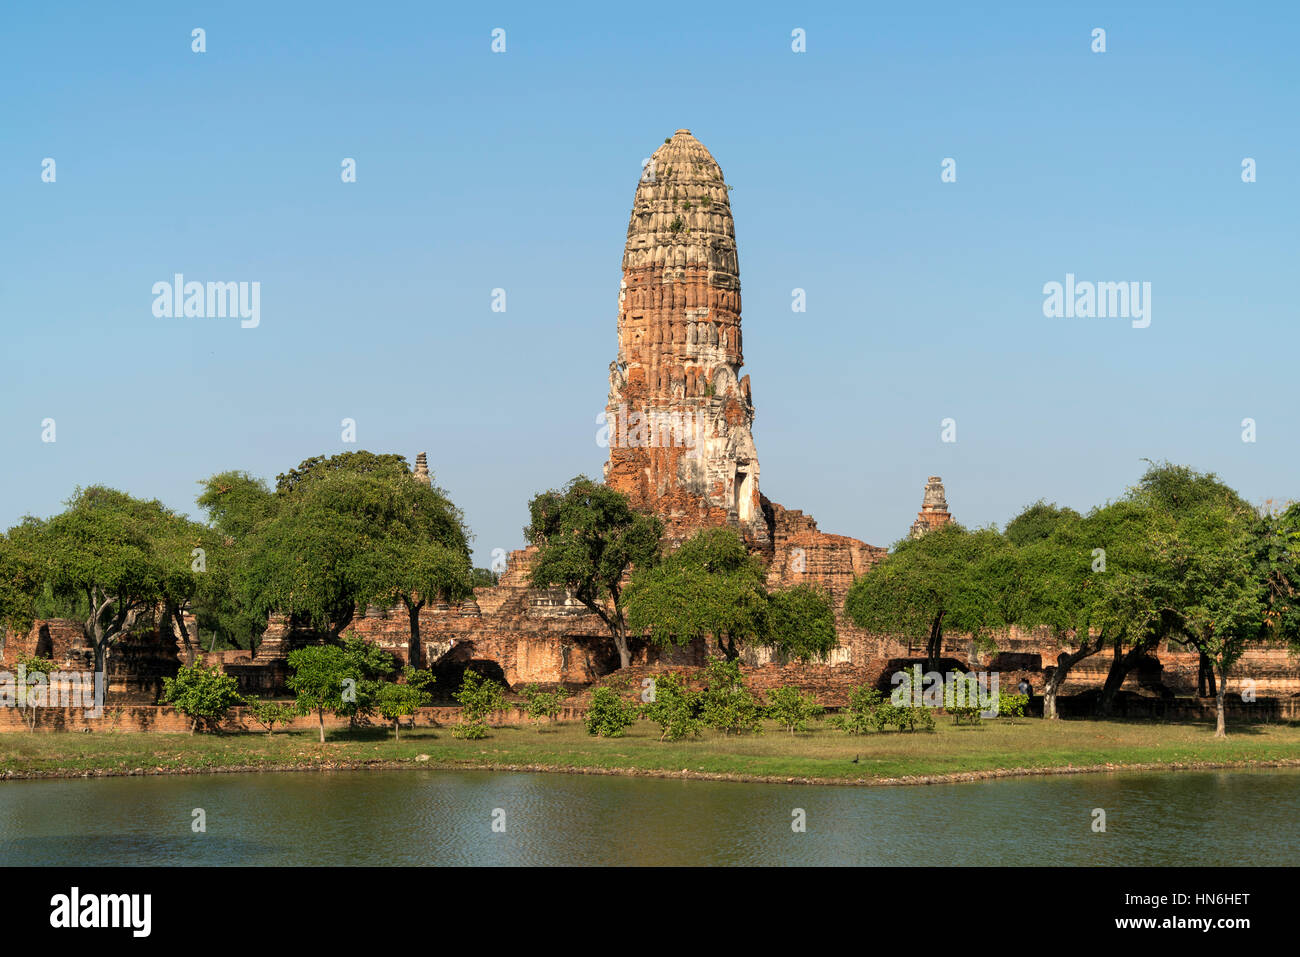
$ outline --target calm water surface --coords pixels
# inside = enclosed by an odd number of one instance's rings
[[[377,772],[242,774],[0,783],[0,865],[386,865],[1007,865],[1045,863],[1124,865],[1292,865],[1300,863],[1300,770],[1144,773],[1013,779],[950,785],[881,788],[771,785],[574,775],[417,770]],[[1106,833],[1092,831],[1094,807],[1106,810]],[[796,807],[806,812],[806,833],[790,829]],[[206,813],[206,833],[191,830],[196,807]],[[504,834],[491,829],[499,808],[504,814]]]

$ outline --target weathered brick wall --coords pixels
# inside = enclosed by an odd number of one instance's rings
[[[145,616],[132,631],[113,644],[109,649],[106,688],[106,703],[154,704],[162,690],[164,677],[174,677],[181,664],[177,640],[169,626],[150,616]],[[50,658],[59,671],[93,671],[94,660],[80,622],[67,619],[36,620],[27,634],[9,637],[0,660],[0,665],[8,668],[23,656]]]
[[[106,707],[100,717],[90,717],[84,708],[36,708],[35,732],[110,732],[133,733],[148,732],[189,733],[192,721],[168,705],[120,705]],[[453,707],[428,707],[419,709],[412,718],[403,719],[402,728],[410,727],[412,722],[418,727],[441,726],[460,723],[461,709]],[[246,708],[238,707],[231,710],[218,727],[223,732],[265,732],[264,728],[251,718]],[[0,708],[0,733],[29,731],[24,713],[15,707]],[[489,723],[495,725],[520,725],[538,723],[517,706],[493,716]],[[298,730],[315,730],[320,726],[315,714],[294,718],[287,727]],[[560,720],[580,720],[585,709],[569,705],[560,711]],[[324,721],[327,730],[348,727],[348,719],[326,714]],[[392,728],[392,724],[376,716],[359,722],[362,726]],[[277,724],[276,733],[283,727]]]
[[[582,687],[618,669],[618,661],[603,622],[556,591],[535,591],[526,585],[533,552],[525,550],[512,553],[509,569],[498,586],[477,590],[478,614],[426,606],[419,619],[424,662],[447,676],[470,665],[498,675],[515,689],[529,683]],[[922,644],[858,629],[843,617],[842,601],[854,576],[878,560],[878,550],[849,538],[820,534],[808,517],[782,510],[781,533],[768,582],[774,586],[810,579],[826,583],[836,600],[839,645],[824,663],[803,664],[781,660],[764,648],[745,649],[741,659],[747,667],[815,691],[823,689],[838,698],[845,688],[869,675],[874,682],[889,660],[920,659]],[[940,654],[972,669],[1001,672],[1004,687],[1012,687],[1023,675],[1041,693],[1045,667],[1054,665],[1061,648],[1044,628],[1031,631],[1014,628],[995,637],[996,652],[980,652],[968,635],[946,634]],[[1254,681],[1257,696],[1287,696],[1300,693],[1300,660],[1279,648],[1256,647],[1247,651],[1227,685],[1230,692],[1240,691],[1246,678]],[[284,622],[273,622],[256,661],[248,663],[233,659],[224,664],[227,671],[238,676],[243,690],[264,694],[283,693],[284,659],[267,653],[309,639],[286,636]],[[1136,691],[1159,681],[1180,696],[1197,693],[1198,656],[1167,644],[1156,649],[1149,666],[1131,673],[1123,688]],[[406,610],[373,611],[354,620],[352,630],[406,660],[410,641]],[[701,641],[681,649],[662,650],[634,642],[635,665],[704,665],[709,652]],[[1110,653],[1102,652],[1075,665],[1062,691],[1073,695],[1102,685],[1110,666]],[[804,571],[796,572],[788,567],[794,541],[802,542]],[[452,690],[445,679],[437,691]]]
[[[60,664],[82,660],[84,648],[83,626],[79,622],[68,619],[35,620],[31,629],[25,634],[7,634],[0,657],[1,662],[12,663],[24,656],[49,658]]]

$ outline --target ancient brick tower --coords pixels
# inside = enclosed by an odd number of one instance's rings
[[[944,487],[940,476],[930,476],[925,487],[922,507],[910,531],[910,538],[919,538],[927,532],[953,521],[947,507]]]
[[[726,183],[715,159],[687,130],[680,130],[653,154],[637,187],[627,235],[618,313],[618,356],[611,365],[607,414],[610,453],[605,468],[605,483],[629,495],[635,507],[652,510],[666,521],[669,537],[681,538],[704,526],[731,525],[752,542],[766,544],[770,536],[759,493],[759,466],[751,432],[754,413],[748,376],[738,377],[743,363],[740,317],[741,301],[735,232]]]

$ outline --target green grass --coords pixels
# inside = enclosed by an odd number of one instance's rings
[[[824,726],[793,736],[770,725],[762,736],[729,737],[708,731],[699,739],[670,743],[658,741],[658,726],[638,721],[624,738],[605,739],[588,736],[581,724],[492,728],[488,738],[474,742],[453,738],[449,728],[417,728],[394,743],[390,729],[336,730],[322,746],[313,731],[277,732],[273,739],[261,734],[205,735],[138,733],[8,733],[1,736],[0,774],[11,776],[154,773],[235,769],[333,768],[374,766],[513,767],[748,778],[827,780],[860,783],[902,778],[975,775],[1004,771],[1107,766],[1233,764],[1300,761],[1300,723],[1258,724],[1230,727],[1228,740],[1214,740],[1212,724],[1109,720],[996,719],[974,726],[953,726],[941,715],[935,732],[884,732],[852,737]]]

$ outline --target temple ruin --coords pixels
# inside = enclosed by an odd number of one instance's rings
[[[944,487],[940,476],[930,476],[924,490],[921,510],[909,533],[910,537],[915,539],[934,529],[950,523],[954,520],[948,510]]]
[[[732,527],[767,565],[770,588],[810,583],[828,590],[836,610],[839,645],[823,663],[797,664],[775,659],[768,649],[747,649],[741,655],[754,688],[792,682],[818,693],[825,704],[842,704],[850,687],[879,677],[921,651],[894,637],[863,632],[844,617],[844,601],[851,584],[885,556],[886,549],[846,536],[821,532],[811,516],[771,501],[760,490],[760,467],[752,432],[756,412],[749,377],[743,374],[740,273],[728,185],[717,162],[689,130],[681,129],[654,151],[633,196],[618,295],[616,357],[609,367],[606,413],[609,441],[604,481],[664,520],[668,540],[681,540],[706,527]],[[349,630],[389,650],[402,661],[421,660],[449,678],[470,665],[517,688],[527,683],[583,687],[618,669],[619,660],[602,622],[560,589],[533,589],[528,582],[536,550],[530,547],[512,552],[500,580],[458,606],[430,603],[420,613],[420,649],[413,648],[407,614],[403,608],[360,608]],[[255,656],[246,651],[209,654],[250,693],[283,693],[289,651],[321,637],[292,630],[286,618],[273,617]],[[1014,630],[1000,638],[996,656],[980,656],[967,636],[945,635],[943,656],[1001,672],[1008,683],[1025,674],[1041,689],[1043,671],[1060,649],[1045,633]],[[115,654],[113,685],[137,699],[155,693],[161,677],[197,654],[190,641],[173,639],[154,626],[152,643],[134,637]],[[1199,656],[1165,644],[1147,666],[1135,670],[1125,688],[1157,686],[1195,694]],[[1300,669],[1282,648],[1248,650],[1237,673],[1256,680],[1260,695],[1300,693]],[[52,639],[58,659],[84,660],[76,623],[38,622],[29,636],[15,636],[0,653],[10,659]],[[941,477],[930,476],[910,534],[914,538],[952,522]],[[635,642],[632,672],[670,664],[703,665],[708,653],[702,640],[689,647],[664,651]],[[1109,656],[1097,655],[1076,666],[1066,685],[1070,692],[1101,685]],[[430,483],[427,455],[417,454],[413,479]],[[456,686],[440,676],[439,687]]]

